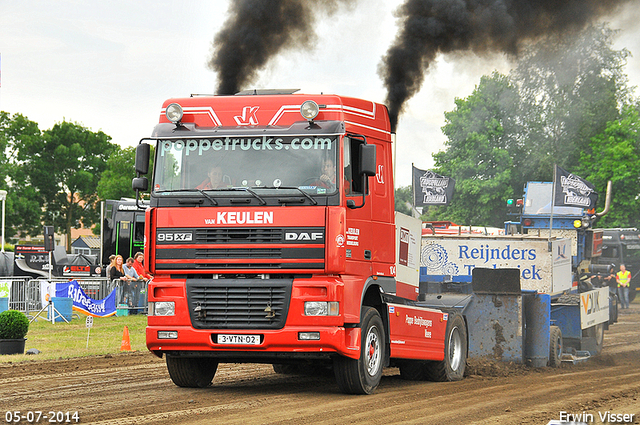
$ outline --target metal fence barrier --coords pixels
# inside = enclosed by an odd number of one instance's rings
[[[31,278],[27,277],[9,277],[0,279],[0,284],[4,286],[7,282],[10,286],[8,295],[9,303],[8,307],[12,310],[27,311],[29,300],[29,288],[28,288]]]
[[[132,281],[110,280],[106,278],[81,278],[76,280],[87,296],[95,300],[101,300],[105,298],[116,288],[116,305],[118,309],[124,309],[138,313],[145,313],[147,306],[147,283],[143,281]],[[6,282],[10,283],[9,300],[9,309],[23,311],[27,316],[30,312],[42,310],[41,290],[43,284],[68,282],[69,278],[36,279],[29,277],[9,277],[0,279],[0,285]]]

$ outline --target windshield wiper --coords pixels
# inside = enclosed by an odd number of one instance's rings
[[[188,192],[199,192],[209,200],[211,201],[213,205],[218,205],[218,202],[204,191],[205,190],[194,188],[196,189],[190,189],[186,188],[184,189],[161,190],[155,192],[163,193],[167,193]],[[183,203],[199,203],[194,201],[195,202],[190,202],[187,200],[183,199],[178,202]]]
[[[214,190],[223,191],[244,191],[249,193],[257,199],[258,199],[261,205],[266,205],[267,203],[264,199],[252,190],[246,187],[232,187],[230,188],[224,188],[216,189]]]
[[[280,186],[278,187],[266,187],[264,188],[271,189],[288,189],[297,190],[309,200],[311,201],[313,205],[317,205],[318,203],[316,200],[307,193],[298,187],[292,186]]]
[[[265,200],[252,190],[248,188],[241,188],[243,189],[250,193],[260,201],[261,205],[266,205],[267,203]]]
[[[212,202],[213,205],[217,206],[218,204],[218,202],[213,198],[205,192],[205,190],[196,188],[195,190],[196,190],[199,192]]]

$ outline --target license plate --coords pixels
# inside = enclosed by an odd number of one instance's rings
[[[224,344],[247,345],[260,345],[260,335],[256,335],[224,334],[218,334],[217,340],[218,344]]]

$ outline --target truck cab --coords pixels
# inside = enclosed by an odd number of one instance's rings
[[[151,138],[143,139],[136,152],[137,177],[133,182],[134,190],[148,190],[149,144],[156,146],[145,232],[145,263],[154,277],[149,284],[149,311],[146,335],[148,348],[158,356],[165,356],[170,376],[178,386],[206,386],[211,382],[219,362],[254,362],[288,366],[332,362],[338,384],[345,393],[371,394],[379,383],[383,367],[397,358],[444,361],[447,313],[413,308],[412,312],[423,327],[412,326],[416,333],[393,339],[394,333],[405,326],[400,312],[410,308],[394,298],[403,286],[396,276],[396,241],[398,233],[394,213],[394,194],[390,124],[385,105],[338,95],[305,95],[284,91],[251,91],[232,96],[198,96],[166,100]],[[459,360],[466,350],[456,350],[458,369],[445,376],[461,379],[465,364]],[[416,298],[413,287],[405,292]],[[410,343],[415,337],[418,350]]]

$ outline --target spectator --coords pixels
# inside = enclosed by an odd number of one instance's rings
[[[131,280],[141,280],[141,279],[138,274],[133,265],[134,265],[134,258],[130,257],[125,261],[127,262],[123,265],[123,269],[125,273],[125,275],[131,278]]]
[[[110,280],[119,280],[126,281],[131,279],[126,276],[123,267],[123,257],[120,255],[116,255],[111,265],[109,276]]]
[[[141,252],[137,252],[134,256],[134,261],[133,266],[135,269],[139,277],[146,281],[152,279],[152,275],[146,271],[146,270],[143,264],[144,256],[145,255]]]
[[[622,263],[620,266],[620,271],[616,274],[616,278],[618,286],[617,290],[619,296],[622,309],[629,309],[629,290],[631,278],[630,272],[626,270],[626,266]]]
[[[113,254],[109,256],[109,263],[106,268],[105,271],[105,276],[108,277],[110,276],[110,270],[112,266],[114,260],[116,256],[117,255]]]

